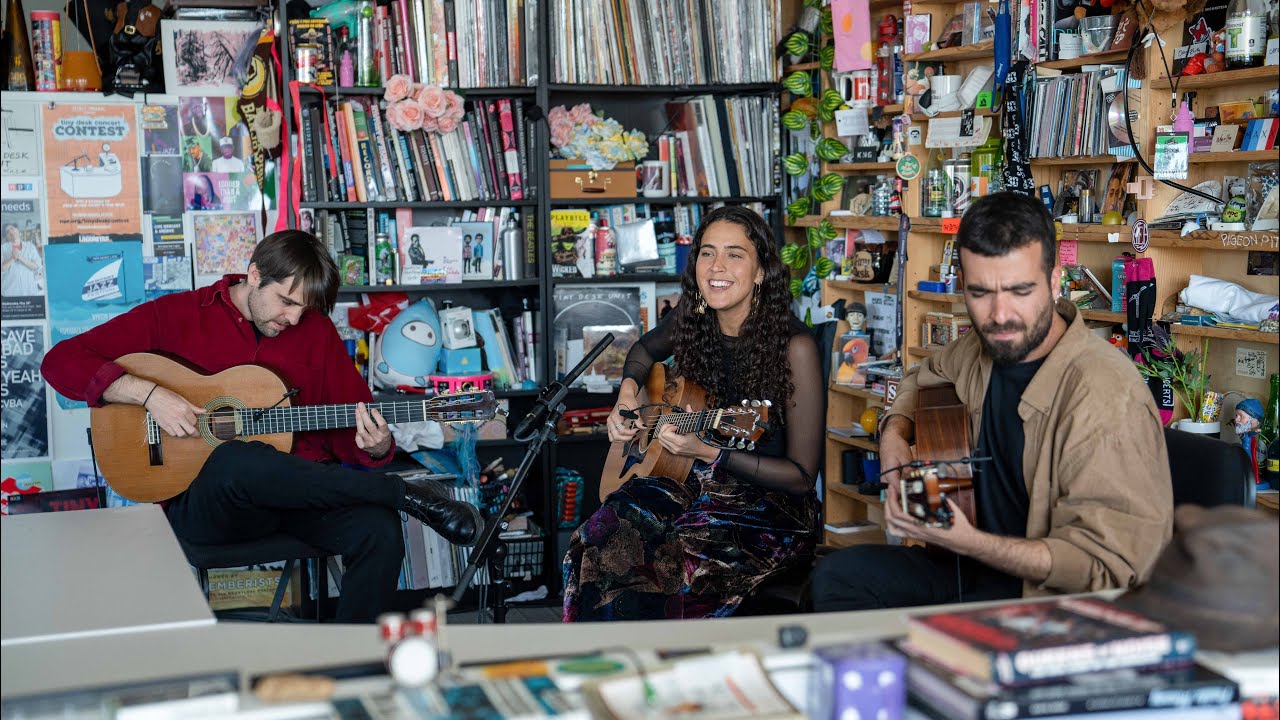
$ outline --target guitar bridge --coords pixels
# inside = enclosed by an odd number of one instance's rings
[[[146,427],[146,432],[149,460],[150,466],[158,466],[163,465],[163,449],[161,441],[161,430],[158,424],[153,418],[151,413],[147,412],[145,421]]]

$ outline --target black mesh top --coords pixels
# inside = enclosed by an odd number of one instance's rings
[[[825,423],[825,392],[817,347],[810,330],[804,323],[792,317],[787,359],[794,387],[790,405],[783,414],[783,427],[778,427],[778,412],[771,413],[769,429],[753,451],[723,451],[719,462],[729,473],[762,486],[796,494],[808,493],[813,487],[821,455]],[[674,352],[675,313],[671,313],[633,345],[627,356],[623,371],[624,378],[630,378],[642,389],[652,363],[666,361]],[[733,360],[739,338],[722,335],[724,377],[733,378]],[[740,400],[743,395],[735,389],[721,404],[731,404]]]

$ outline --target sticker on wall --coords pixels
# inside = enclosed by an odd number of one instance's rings
[[[1147,222],[1143,219],[1137,219],[1132,226],[1131,244],[1135,251],[1139,253],[1143,253],[1148,249],[1150,240]]]

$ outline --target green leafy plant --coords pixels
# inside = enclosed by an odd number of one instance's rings
[[[1143,354],[1137,363],[1138,370],[1145,378],[1157,378],[1167,381],[1177,397],[1189,414],[1190,421],[1198,421],[1204,407],[1205,395],[1209,388],[1210,376],[1206,374],[1208,338],[1204,338],[1200,349],[1185,352],[1179,349],[1171,336],[1158,326],[1154,329],[1157,351]]]

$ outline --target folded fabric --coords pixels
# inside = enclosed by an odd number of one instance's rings
[[[438,450],[443,447],[444,442],[442,429],[439,423],[428,420],[419,422],[391,424],[389,426],[397,447],[407,452],[422,449]]]
[[[1267,319],[1280,309],[1280,297],[1251,291],[1228,281],[1197,275],[1191,275],[1188,287],[1182,291],[1179,296],[1182,303],[1214,314],[1224,321],[1257,324]]]

